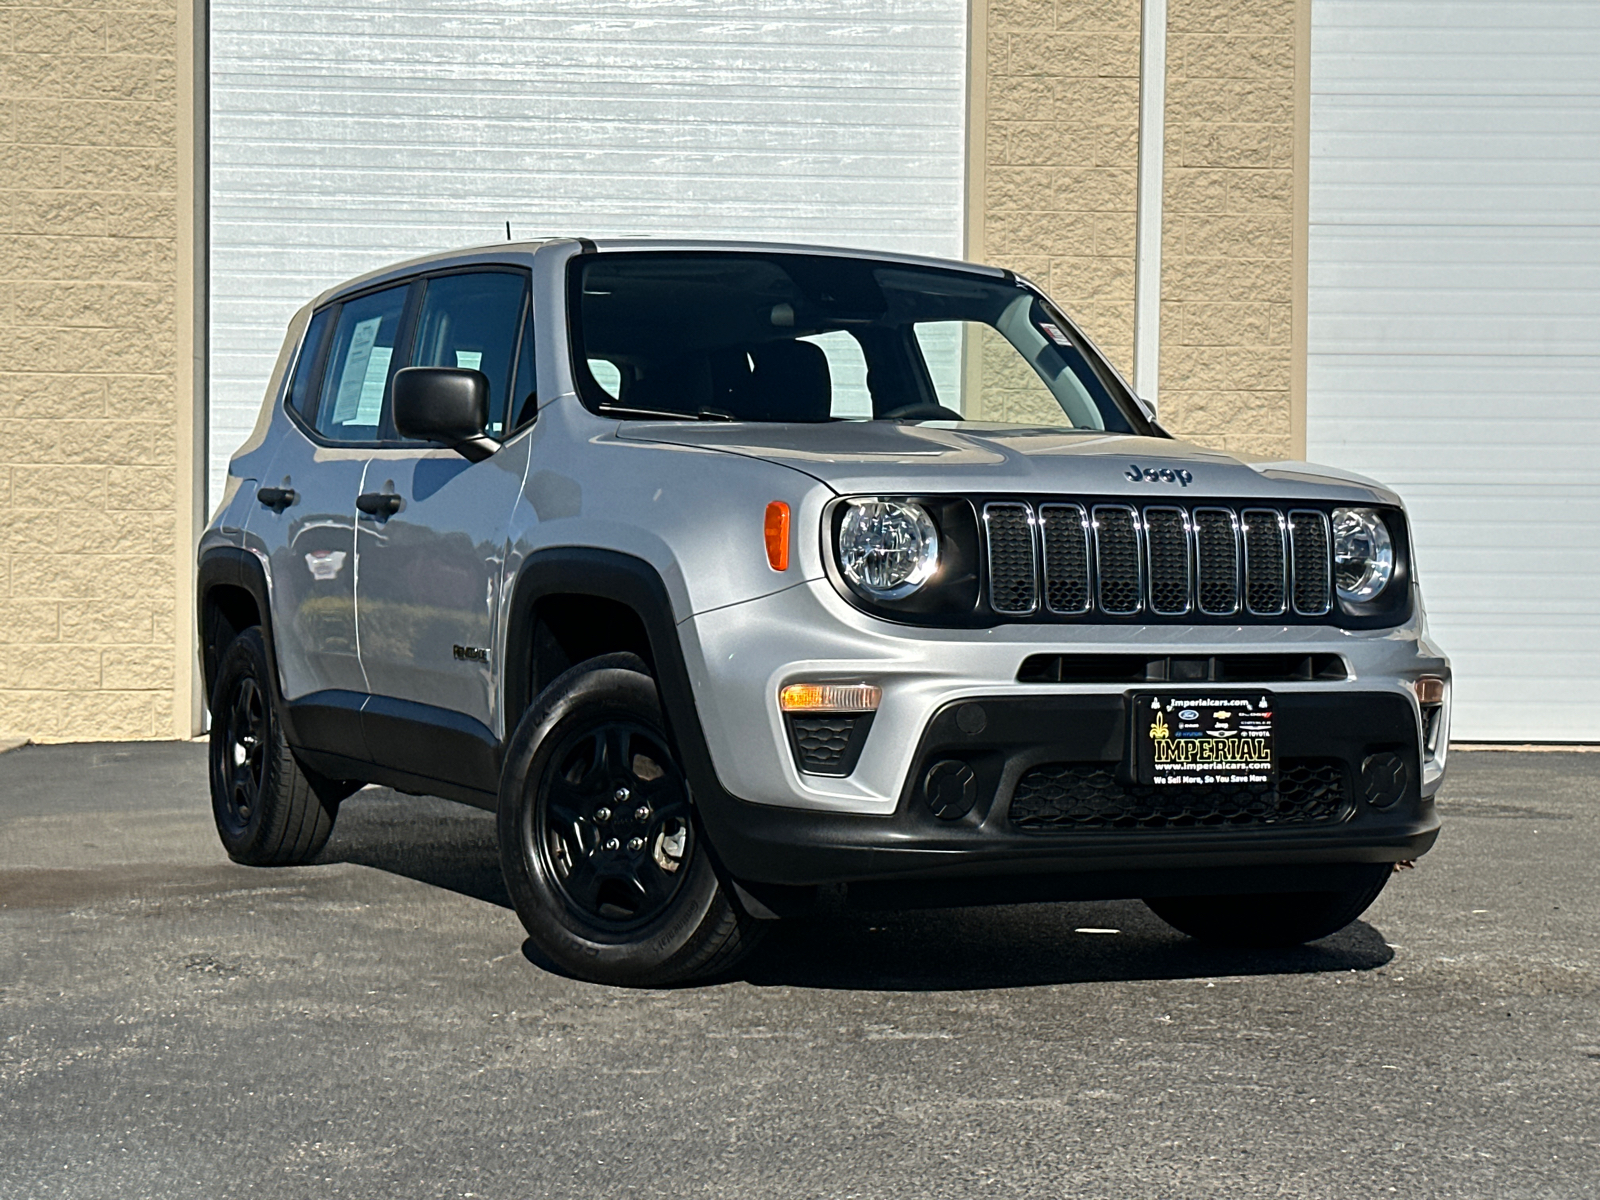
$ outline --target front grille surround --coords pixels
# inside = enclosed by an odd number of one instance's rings
[[[979,503],[988,571],[984,595],[991,613],[1002,619],[1281,622],[1330,617],[1336,611],[1329,516],[1326,510],[1273,502],[1138,503],[1111,499],[1094,502],[998,497]]]

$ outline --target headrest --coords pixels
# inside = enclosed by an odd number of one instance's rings
[[[822,348],[810,342],[788,340],[766,343],[752,348],[750,354],[754,364],[745,412],[737,414],[745,419],[796,422],[819,422],[830,420],[832,405],[831,377],[826,355]]]

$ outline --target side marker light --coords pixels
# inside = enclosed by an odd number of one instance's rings
[[[766,508],[764,527],[765,548],[770,567],[775,571],[786,571],[789,564],[790,522],[790,508],[786,502],[772,501]]]

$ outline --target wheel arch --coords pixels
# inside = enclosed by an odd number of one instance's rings
[[[660,692],[665,719],[698,800],[726,795],[717,780],[697,710],[668,589],[657,568],[639,557],[616,551],[571,546],[536,551],[521,565],[511,595],[501,679],[507,741],[536,695],[536,687],[570,665],[601,654],[624,650],[639,654],[651,668]]]
[[[254,554],[239,547],[224,546],[207,549],[199,559],[197,575],[197,610],[200,660],[206,702],[209,706],[222,656],[231,640],[246,628],[260,627],[271,672],[272,697],[290,740],[294,742],[288,707],[283,701],[271,616],[269,584],[264,566]]]

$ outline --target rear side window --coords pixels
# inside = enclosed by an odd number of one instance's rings
[[[347,301],[340,308],[323,378],[315,426],[318,432],[331,440],[362,442],[378,440],[391,364],[409,286],[402,285]]]
[[[313,316],[306,331],[296,365],[288,397],[289,407],[309,423],[312,419],[321,354],[332,317],[332,309],[323,309]]]
[[[527,282],[521,273],[500,271],[453,274],[426,280],[411,360],[412,366],[457,368],[480,371],[488,378],[491,387],[488,435],[499,438],[504,432],[510,387]]]

